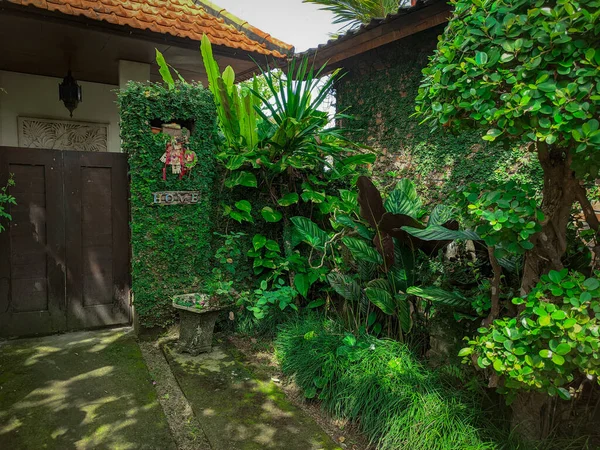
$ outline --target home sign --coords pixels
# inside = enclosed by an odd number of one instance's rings
[[[163,191],[159,192],[153,192],[153,204],[169,205],[196,204],[199,202],[200,195],[200,191]]]

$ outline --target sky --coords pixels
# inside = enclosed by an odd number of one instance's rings
[[[332,25],[332,13],[320,10],[318,5],[302,3],[302,0],[211,0],[217,5],[226,9],[233,14],[247,21],[254,26],[278,39],[295,46],[297,53],[326,42],[329,38],[329,34],[336,32],[340,25]]]

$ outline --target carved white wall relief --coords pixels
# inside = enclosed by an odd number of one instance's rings
[[[89,151],[96,152],[108,152],[108,124],[61,120],[22,117],[18,117],[19,147],[54,149],[59,150]]]

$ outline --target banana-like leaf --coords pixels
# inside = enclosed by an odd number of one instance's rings
[[[378,287],[367,287],[365,290],[365,294],[370,301],[387,315],[393,315],[395,311],[396,307],[395,303],[394,298],[391,293],[387,290],[382,289]]]
[[[372,247],[370,243],[362,239],[355,238],[349,237],[345,237],[341,240],[348,248],[356,260],[364,260],[373,263],[378,264],[382,264],[383,260],[381,256],[376,249]]]
[[[327,275],[327,280],[332,287],[340,296],[349,301],[355,302],[359,302],[362,296],[362,290],[358,283],[350,276],[336,272],[332,272]]]
[[[379,253],[382,257],[383,261],[383,268],[384,272],[388,272],[389,268],[394,264],[394,245],[393,238],[388,234],[380,233],[382,234],[376,234],[373,240],[375,247]]]
[[[413,295],[429,300],[435,303],[457,308],[468,308],[471,306],[471,302],[461,294],[457,292],[451,292],[435,286],[427,287],[422,287],[412,286],[407,289],[407,293]]]
[[[371,226],[373,228],[377,230],[379,222],[386,211],[379,191],[368,177],[360,176],[357,181],[357,185],[359,192],[358,197],[358,201],[360,209],[360,214]]]
[[[402,230],[413,236],[425,241],[430,241],[445,240],[450,241],[459,239],[468,240],[481,240],[481,239],[476,232],[468,230],[452,230],[438,225],[434,225],[421,229],[410,226],[403,226]]]
[[[374,238],[374,234],[366,227],[362,224],[356,222],[346,215],[337,215],[335,218],[335,222],[336,222],[350,228],[355,230],[360,236],[366,239],[372,240]]]
[[[393,290],[392,286],[388,280],[387,279],[377,278],[379,279],[374,279],[368,282],[366,286],[367,287],[375,288],[387,291],[391,293],[393,292]]]
[[[298,232],[302,237],[303,242],[304,242],[319,250],[324,251],[325,243],[329,240],[328,234],[324,231],[316,224],[306,217],[300,216],[295,216],[290,219]]]
[[[156,61],[159,68],[159,72],[163,80],[167,85],[170,90],[174,88],[175,84],[173,77],[169,68],[162,53],[158,49],[154,49],[156,50]]]
[[[419,218],[422,206],[422,202],[418,194],[412,181],[408,179],[402,179],[397,184],[394,190],[389,195],[385,203],[385,209],[389,212],[395,214],[403,214],[415,219]]]

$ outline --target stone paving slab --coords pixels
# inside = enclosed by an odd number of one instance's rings
[[[0,342],[0,449],[21,450],[56,449],[141,449],[172,450],[176,448],[163,411],[157,399],[155,390],[131,328],[72,333],[40,338]]]
[[[213,450],[232,450],[277,449],[295,450],[340,449],[311,417],[289,402],[277,384],[261,375],[254,375],[244,364],[225,344],[214,347],[212,352],[199,355],[195,357],[178,353],[172,343],[162,347],[178,382],[194,411]]]

